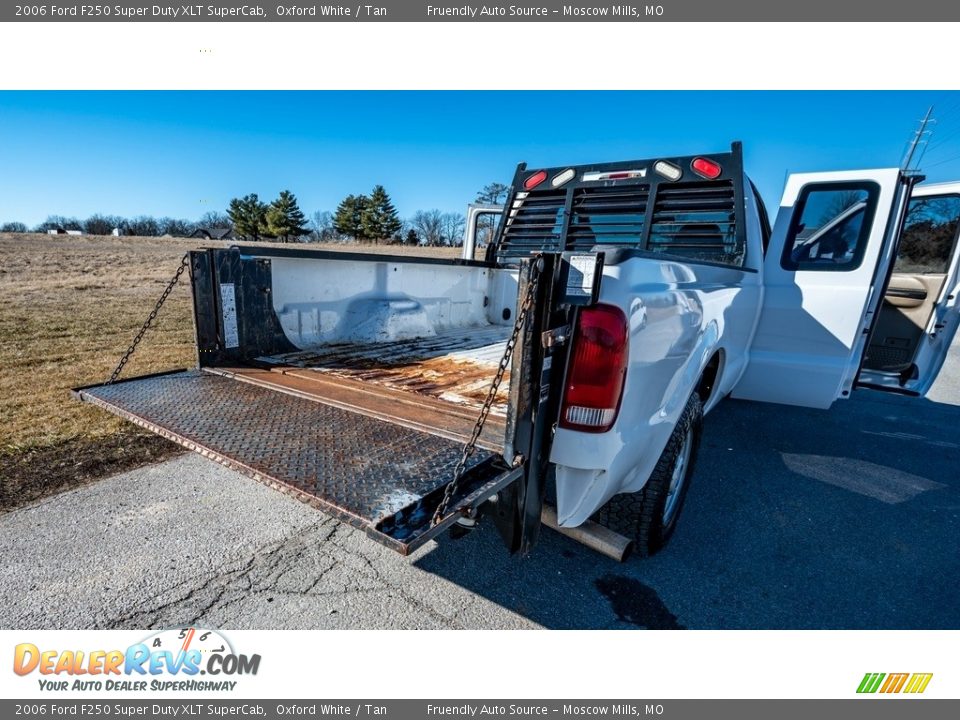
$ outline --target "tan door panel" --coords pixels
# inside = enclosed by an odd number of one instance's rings
[[[896,307],[923,331],[926,327],[946,278],[945,274],[909,274],[893,273],[885,299],[885,303]]]
[[[922,307],[928,298],[929,292],[927,285],[923,281],[923,277],[904,274],[893,274],[885,298],[885,302],[898,308],[913,308]]]
[[[896,372],[909,368],[930,318],[946,278],[945,274],[916,274],[894,273],[891,278],[867,355],[865,366],[872,369]]]

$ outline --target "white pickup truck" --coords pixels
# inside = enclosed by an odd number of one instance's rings
[[[918,177],[892,169],[790,175],[772,230],[763,203],[743,169],[740,145],[729,152],[543,169],[519,165],[497,232],[483,261],[245,247],[193,251],[187,258],[194,299],[198,359],[197,368],[77,389],[77,395],[346,520],[391,548],[407,554],[447,528],[489,515],[512,551],[528,552],[536,541],[547,496],[555,499],[554,523],[566,529],[597,521],[632,539],[639,554],[656,553],[672,534],[689,487],[705,414],[726,396],[824,409],[861,387],[912,395],[924,395],[939,371],[959,322],[957,248],[960,184],[917,186]]]

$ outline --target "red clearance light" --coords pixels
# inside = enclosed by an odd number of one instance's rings
[[[628,346],[628,325],[626,316],[619,308],[608,305],[598,305],[580,311],[574,338],[571,364],[568,374],[561,411],[560,426],[568,429],[596,433],[605,432],[611,428],[618,414],[627,364]]]
[[[528,177],[524,182],[523,186],[527,190],[531,190],[542,183],[547,177],[546,171],[541,170]]]
[[[713,161],[706,158],[698,157],[693,160],[691,164],[692,170],[702,177],[709,179],[715,179],[722,174],[722,169],[720,165]]]

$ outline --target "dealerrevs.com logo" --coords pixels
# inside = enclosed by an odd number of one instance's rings
[[[872,694],[876,693],[887,694],[903,693],[908,694],[919,694],[924,692],[933,677],[932,673],[868,673],[864,675],[856,691],[859,694]]]
[[[47,691],[102,691],[135,692],[149,690],[196,691],[233,691],[237,684],[236,676],[257,675],[262,656],[236,653],[228,640],[216,631],[192,626],[161,631],[122,650],[105,650],[45,649],[31,643],[21,643],[15,646],[13,669],[19,677],[36,674],[40,689]]]

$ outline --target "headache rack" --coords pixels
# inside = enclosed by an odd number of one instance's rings
[[[586,252],[608,248],[622,248],[693,261],[742,266],[745,255],[745,239],[742,149],[740,143],[733,143],[729,152],[717,154],[649,159],[529,170],[524,163],[519,164],[489,258],[503,264],[512,264],[537,252]]]

